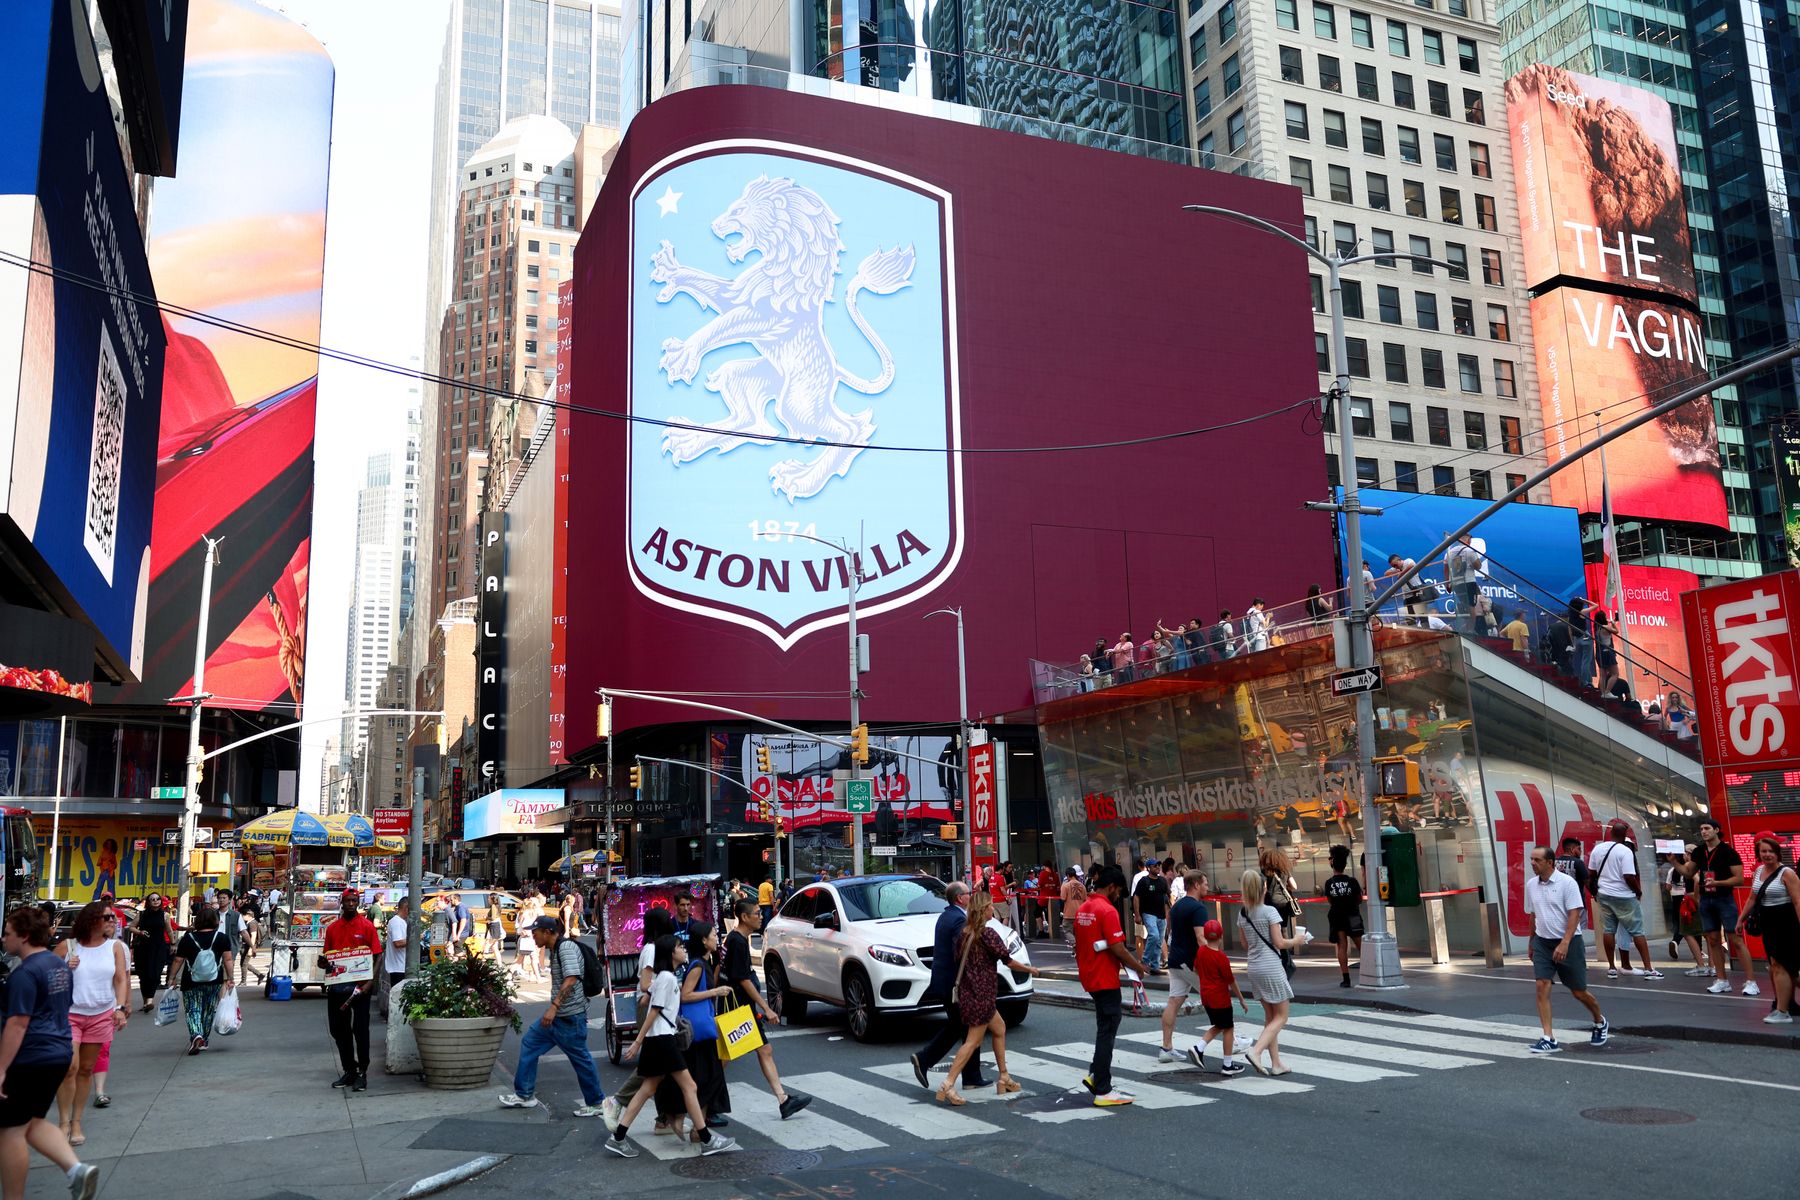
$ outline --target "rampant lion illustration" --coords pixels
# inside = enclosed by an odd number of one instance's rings
[[[871,410],[849,415],[834,402],[839,383],[868,396],[884,392],[895,379],[895,359],[857,307],[860,292],[889,295],[909,286],[916,259],[912,245],[873,252],[860,263],[843,300],[850,317],[878,355],[882,371],[873,379],[861,378],[841,366],[825,332],[825,306],[830,303],[843,245],[837,234],[839,219],[820,196],[791,179],[762,176],[750,182],[736,201],[710,224],[734,264],[757,252],[759,260],[732,279],[682,266],[666,239],[655,256],[651,280],[663,285],[656,301],[665,304],[683,292],[718,315],[688,337],[664,340],[660,365],[670,382],[692,382],[708,352],[740,343],[753,347],[760,357],[732,359],[707,375],[704,386],[725,401],[726,416],[699,429],[671,429],[661,448],[679,466],[715,449],[722,455],[760,437],[781,436],[767,414],[770,404],[788,436],[832,443],[811,459],[789,458],[770,468],[771,488],[793,502],[819,494],[834,476],[844,476],[876,431]],[[703,424],[681,416],[681,424]]]

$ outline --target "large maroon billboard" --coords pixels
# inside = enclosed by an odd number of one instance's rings
[[[1293,248],[1181,206],[1224,205],[1298,230],[1301,197],[1288,187],[854,104],[752,87],[711,87],[665,97],[634,119],[576,250],[575,397],[570,443],[569,695],[590,697],[598,687],[715,694],[780,720],[844,719],[846,599],[855,578],[858,630],[873,642],[862,716],[878,722],[952,716],[957,710],[956,644],[949,622],[921,619],[942,606],[961,606],[966,621],[970,712],[989,716],[1030,706],[1029,659],[1072,661],[1097,641],[1249,605],[1295,599],[1331,574],[1328,524],[1302,508],[1326,483],[1319,428],[1293,407],[1318,392],[1305,257]],[[618,727],[696,718],[693,711],[621,701]],[[1046,453],[1033,448],[1125,442],[1205,428],[1211,431],[1123,446]],[[569,728],[572,753],[593,740],[579,721]]]

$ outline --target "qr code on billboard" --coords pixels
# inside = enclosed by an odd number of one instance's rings
[[[96,396],[84,536],[84,545],[110,587],[113,581],[127,397],[124,379],[109,331],[102,326],[98,360]]]

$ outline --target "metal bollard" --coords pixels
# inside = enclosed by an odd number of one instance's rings
[[[1431,961],[1434,965],[1446,965],[1450,960],[1449,947],[1444,908],[1444,899],[1440,897],[1433,897],[1425,900],[1425,910],[1428,944]]]
[[[1498,902],[1484,901],[1479,904],[1479,914],[1482,931],[1485,965],[1489,968],[1499,968],[1504,966],[1503,938],[1501,928],[1501,908]]]

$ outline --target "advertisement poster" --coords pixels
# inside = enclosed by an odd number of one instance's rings
[[[327,964],[325,973],[330,984],[348,984],[373,981],[374,952],[366,949],[347,949],[323,952],[320,957]]]
[[[563,833],[564,825],[544,823],[541,819],[546,813],[563,808],[566,803],[563,789],[501,789],[467,802],[463,809],[463,841],[502,835]]]
[[[205,535],[225,538],[214,575],[206,680],[214,705],[246,709],[302,700],[312,503],[317,353],[180,317],[169,318],[151,564],[147,651],[142,686],[127,697],[157,700],[190,690]],[[179,176],[157,182],[149,251],[161,299],[313,344],[319,333],[334,71],[326,52],[299,24],[250,0],[195,0],[190,7]]]
[[[1533,289],[1559,278],[1656,291],[1693,303],[1696,299],[1692,251],[1671,108],[1665,99],[1639,88],[1537,63],[1508,80],[1505,90],[1519,204],[1526,285]]]
[[[1699,587],[1698,575],[1674,568],[1621,564],[1620,575],[1624,593],[1624,633],[1630,648],[1621,647],[1621,658],[1633,664],[1628,677],[1634,697],[1643,701],[1658,697],[1666,709],[1670,689],[1686,692],[1689,675],[1688,651],[1681,609],[1681,594]],[[1586,564],[1589,594],[1604,604],[1606,585],[1604,564]]]
[[[141,898],[154,891],[172,895],[178,884],[179,846],[162,844],[163,830],[174,827],[171,820],[64,815],[56,829],[59,839],[55,885],[57,899],[86,903],[109,891],[117,898]],[[39,843],[39,860],[47,873],[53,822],[48,812],[39,812],[33,820]]]
[[[1610,425],[1620,424],[1706,375],[1700,325],[1686,308],[1564,286],[1530,300],[1530,312],[1536,347],[1546,455],[1552,465]],[[1727,515],[1712,400],[1704,396],[1629,433],[1607,446],[1607,471],[1615,515],[1725,526]],[[1552,501],[1594,514],[1601,508],[1601,466],[1596,453],[1549,479]]]
[[[0,156],[0,247],[14,260],[0,265],[0,532],[23,556],[24,568],[68,615],[89,621],[99,637],[94,650],[122,677],[139,671],[146,646],[143,615],[151,568],[151,512],[165,340],[155,304],[157,293],[136,223],[131,187],[119,149],[99,58],[82,5],[42,0],[14,0],[0,7],[0,37],[7,47],[8,69],[0,86],[0,111],[8,134]],[[90,697],[40,675],[38,689],[86,701]],[[51,664],[15,653],[4,667],[43,669]]]
[[[1720,584],[1688,593],[1682,603],[1695,694],[1694,705],[1706,765],[1740,768],[1800,757],[1800,644],[1794,635],[1800,620],[1800,572],[1788,570],[1777,574]]]
[[[1480,583],[1482,592],[1504,612],[1522,610],[1530,624],[1534,613],[1562,612],[1572,598],[1586,595],[1578,514],[1569,507],[1510,503],[1478,526],[1470,543],[1487,558],[1488,572]],[[1365,561],[1381,590],[1392,554],[1415,561],[1486,506],[1487,502],[1467,498],[1364,489],[1358,493],[1366,504],[1384,509],[1381,516],[1364,516],[1361,525]],[[1429,587],[1428,609],[1444,618],[1455,614],[1455,603],[1444,583],[1444,563],[1441,556],[1423,565],[1418,576]],[[1385,614],[1398,614],[1402,600],[1395,598],[1382,607]],[[1340,523],[1340,561],[1348,561],[1348,549]]]
[[[833,771],[849,769],[849,751],[807,739],[757,733],[743,736],[739,760],[746,785],[757,800],[774,795],[787,828],[805,828],[828,824],[848,825],[851,818],[835,788]],[[941,736],[886,736],[870,734],[870,761],[861,774],[871,781],[874,804],[888,803],[897,819],[934,823],[954,821],[953,798],[957,784],[957,761],[952,739]],[[743,822],[752,828],[766,827],[755,800],[743,804]],[[775,774],[767,775],[755,771],[758,747],[767,746]],[[744,794],[733,787],[728,793],[735,801]],[[865,825],[875,821],[873,813],[862,816]]]
[[[639,953],[643,947],[644,914],[651,908],[663,908],[673,918],[679,897],[686,896],[690,899],[692,920],[713,923],[717,921],[711,876],[670,877],[651,885],[631,884],[611,890],[607,895],[604,908],[604,953],[609,956]]]
[[[555,403],[553,460],[556,472],[553,491],[549,730],[546,763],[554,767],[567,762],[567,701],[569,504],[571,405],[573,401],[573,320],[574,280],[563,281],[553,294],[558,299],[556,321],[556,374],[552,393]]]
[[[1771,450],[1789,566],[1800,567],[1800,424],[1790,420],[1771,425]]]

